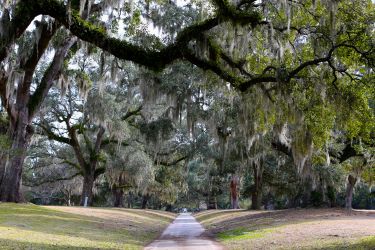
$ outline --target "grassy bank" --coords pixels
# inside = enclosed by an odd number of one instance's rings
[[[141,249],[159,235],[162,231],[173,219],[175,215],[171,213],[148,210],[101,208],[61,207],[45,207],[27,204],[0,203],[0,249]]]
[[[349,215],[345,210],[337,209],[292,209],[294,210],[270,211],[223,210],[213,211],[206,211],[195,215],[197,219],[208,229],[208,232],[229,249],[367,249],[375,249],[375,211],[354,211]]]

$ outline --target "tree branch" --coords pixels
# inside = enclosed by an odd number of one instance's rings
[[[42,79],[40,83],[35,91],[31,97],[28,105],[30,117],[32,119],[36,112],[47,95],[55,80],[61,72],[63,65],[64,59],[66,58],[69,51],[72,46],[76,43],[77,39],[74,37],[68,37],[64,42],[62,46],[57,50],[51,63],[48,68],[44,74]]]
[[[160,50],[148,50],[140,46],[134,45],[124,40],[109,37],[104,30],[81,18],[76,10],[72,10],[71,14],[68,13],[66,7],[63,3],[56,0],[35,0],[31,3],[27,0],[20,0],[17,4],[13,18],[10,23],[9,28],[10,37],[2,36],[0,40],[0,61],[4,60],[7,49],[26,29],[29,24],[36,16],[41,14],[53,17],[61,23],[75,35],[81,39],[95,45],[121,59],[129,60],[157,71],[162,69],[172,62],[183,57],[181,50],[187,46],[189,42],[197,37],[203,32],[211,29],[220,23],[230,20],[237,23],[254,25],[259,22],[261,18],[259,12],[240,11],[226,1],[218,0],[214,1],[218,8],[218,12],[216,16],[185,28],[177,35],[176,41]]]

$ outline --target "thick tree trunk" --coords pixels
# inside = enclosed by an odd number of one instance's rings
[[[16,122],[11,123],[10,132],[10,138],[12,142],[11,153],[8,159],[5,164],[3,171],[2,181],[0,187],[0,201],[9,202],[20,202],[21,200],[20,188],[21,184],[23,163],[25,158],[29,142],[32,134],[32,130],[28,125],[28,114],[25,108],[21,110],[24,112],[18,112],[18,116]]]
[[[346,209],[352,209],[352,201],[354,188],[357,181],[357,178],[351,175],[349,175],[346,189],[346,194],[345,205]]]
[[[252,196],[252,202],[251,209],[257,210],[261,208],[262,202],[262,191],[260,190],[256,190],[258,191],[253,191]]]
[[[30,126],[32,119],[35,115],[53,83],[60,70],[67,52],[75,40],[71,41],[57,51],[51,64],[45,73],[40,83],[37,87],[34,93],[30,96],[30,89],[34,72],[39,60],[48,46],[48,44],[58,27],[54,25],[51,30],[48,24],[44,23],[41,30],[42,34],[37,45],[33,47],[30,56],[25,60],[21,62],[20,67],[25,73],[23,81],[18,83],[15,99],[13,103],[4,93],[4,89],[0,89],[0,93],[2,104],[8,103],[7,111],[10,121],[9,133],[12,144],[10,155],[5,166],[4,172],[0,187],[0,201],[17,202],[21,200],[20,188],[21,184],[23,162],[25,158],[30,139],[32,135],[32,127]]]
[[[115,188],[111,191],[113,192],[114,202],[114,207],[123,207],[124,199],[124,192],[122,188]]]
[[[1,185],[5,170],[5,166],[7,161],[8,154],[6,149],[0,149],[0,185]],[[9,133],[8,132],[9,121],[4,121],[3,122],[1,112],[0,115],[0,135],[5,136]],[[2,84],[1,81],[0,84]]]
[[[147,207],[147,206],[150,196],[147,194],[143,196],[141,208],[144,209],[148,208]]]
[[[239,178],[237,175],[233,175],[230,184],[230,191],[231,205],[231,209],[239,209],[239,197],[238,192]]]
[[[95,171],[93,170],[86,170],[84,174],[83,186],[82,191],[80,205],[83,206],[84,206],[86,198],[87,196],[87,205],[90,206],[92,205],[93,193],[93,189],[95,178]]]
[[[252,202],[251,209],[255,209],[256,210],[261,208],[262,202],[262,198],[263,174],[263,166],[261,165],[263,163],[259,163],[261,164],[259,166],[254,165],[253,168],[254,184],[251,196],[252,196]]]

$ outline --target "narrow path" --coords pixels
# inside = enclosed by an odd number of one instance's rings
[[[194,217],[189,214],[181,214],[168,226],[159,239],[156,240],[146,247],[145,250],[186,250],[223,250],[224,248],[216,242],[202,235],[205,230],[200,223],[196,221]]]

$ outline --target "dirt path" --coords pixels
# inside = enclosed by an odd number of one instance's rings
[[[216,242],[202,235],[205,230],[200,223],[196,221],[194,217],[189,214],[181,214],[171,223],[158,240],[156,240],[144,249],[147,250],[168,250],[166,249],[175,250],[177,249],[182,250],[223,250],[224,248]]]

